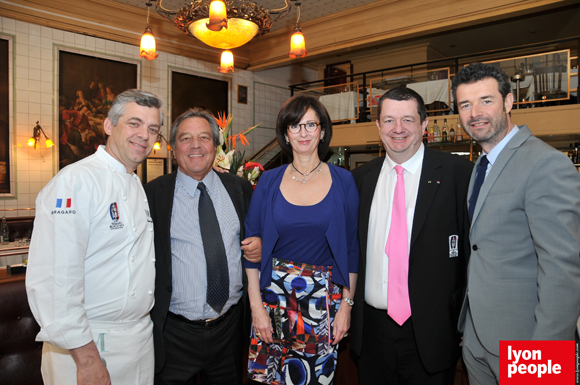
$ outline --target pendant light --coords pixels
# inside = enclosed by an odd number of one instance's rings
[[[298,24],[300,17],[300,3],[296,3],[298,15],[294,32],[291,38],[290,47],[289,57],[294,59],[297,58],[302,58],[307,56],[307,52],[305,47],[305,43],[304,36],[302,33],[301,29]]]
[[[210,5],[209,16],[209,23],[206,23],[206,28],[210,30],[216,32],[220,31],[224,28],[228,28],[227,14],[226,3],[222,0],[212,0]]]
[[[140,48],[140,58],[144,58],[148,60],[154,60],[160,55],[156,51],[156,44],[154,36],[149,26],[149,11],[152,4],[149,2],[147,2],[147,25],[141,39]]]
[[[234,60],[232,52],[229,50],[224,50],[222,53],[220,67],[218,67],[219,71],[222,73],[234,72]]]

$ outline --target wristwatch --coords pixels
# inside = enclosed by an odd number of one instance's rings
[[[348,305],[353,306],[354,306],[354,300],[350,298],[344,297],[342,298]]]

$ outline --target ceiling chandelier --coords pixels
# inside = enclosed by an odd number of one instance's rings
[[[171,10],[164,8],[162,4],[163,0],[156,0],[156,9],[159,14],[173,22],[177,28],[190,35],[213,47],[223,49],[220,71],[226,73],[233,70],[233,56],[230,49],[239,47],[249,42],[253,37],[262,35],[269,32],[273,23],[271,15],[277,15],[275,21],[287,15],[291,10],[290,1],[296,0],[285,0],[285,6],[278,9],[265,9],[257,3],[247,0],[193,0],[185,4],[181,9]]]

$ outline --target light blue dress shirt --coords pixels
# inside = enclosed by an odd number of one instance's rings
[[[489,163],[486,170],[486,178],[489,173],[493,165],[501,152],[505,147],[510,140],[516,135],[519,130],[516,124],[513,128],[487,155],[483,150],[483,152],[487,157]]]
[[[169,311],[183,316],[191,320],[203,320],[215,318],[219,316],[206,302],[207,283],[206,268],[206,262],[199,225],[198,204],[200,192],[197,188],[199,182],[178,170],[177,173],[171,222],[172,280],[173,289]],[[214,205],[227,255],[230,285],[229,292],[229,298],[221,312],[223,314],[239,301],[242,295],[242,276],[240,224],[235,208],[227,191],[220,179],[212,170],[202,181],[205,185]]]

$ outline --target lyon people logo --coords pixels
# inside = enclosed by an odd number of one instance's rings
[[[575,384],[576,370],[576,345],[574,341],[500,341],[500,384],[504,385],[561,384]]]

